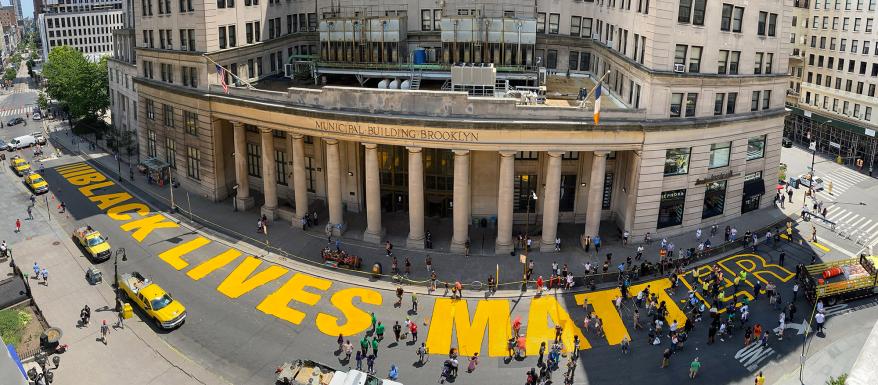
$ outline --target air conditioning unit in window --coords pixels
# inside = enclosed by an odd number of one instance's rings
[[[614,45],[614,41],[612,40],[608,40],[606,43],[607,46],[612,48]]]
[[[683,73],[685,70],[685,65],[683,64],[674,64],[674,72],[679,73]]]
[[[596,33],[595,32],[592,36],[592,39],[595,40],[600,40],[600,35]]]

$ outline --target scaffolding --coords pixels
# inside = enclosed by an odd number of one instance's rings
[[[831,119],[816,114],[806,113],[801,109],[794,107],[787,107],[792,110],[785,119],[784,136],[793,141],[807,147],[816,140],[816,153],[830,156],[840,163],[854,168],[870,175],[875,167],[876,155],[878,148],[878,140],[875,136],[875,131],[844,122],[839,119]]]

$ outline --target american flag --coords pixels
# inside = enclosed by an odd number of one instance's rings
[[[220,84],[221,84],[225,93],[228,94],[229,92],[229,87],[226,81],[225,76],[225,70],[221,65],[217,64],[215,65]]]

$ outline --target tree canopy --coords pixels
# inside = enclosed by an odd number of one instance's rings
[[[97,63],[89,61],[84,54],[69,46],[61,46],[51,50],[46,63],[43,68],[43,76],[47,82],[47,92],[49,96],[58,101],[65,107],[72,119],[80,119],[88,117],[97,117],[103,115],[109,105],[107,66],[107,61],[104,57]]]

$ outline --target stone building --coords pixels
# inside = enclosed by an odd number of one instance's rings
[[[427,217],[451,227],[451,249],[461,250],[475,224],[494,228],[497,253],[510,251],[513,235],[524,227],[539,235],[542,250],[551,250],[560,224],[581,226],[580,236],[596,236],[599,228],[668,235],[715,224],[772,204],[785,111],[792,0],[664,1],[634,0],[559,1],[341,1],[339,5],[318,1],[229,0],[176,2],[141,0],[136,1],[137,125],[141,158],[154,157],[167,162],[183,188],[217,201],[231,200],[240,211],[255,207],[271,219],[298,222],[305,213],[325,209],[333,230],[378,243],[386,236],[387,220],[403,224],[410,247],[422,247]],[[594,124],[594,85],[603,83],[599,124]],[[364,226],[347,228],[352,218],[364,218]]]

